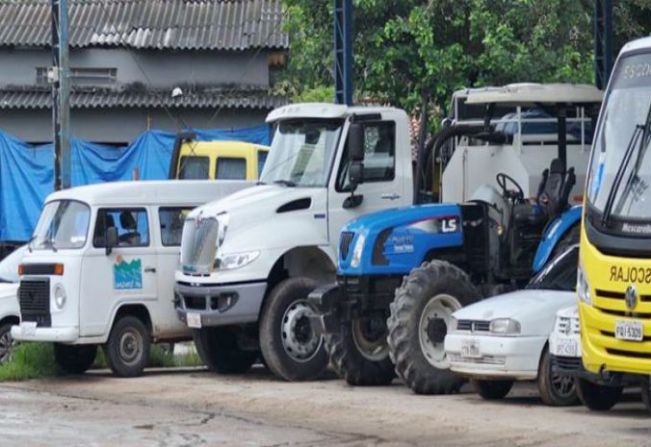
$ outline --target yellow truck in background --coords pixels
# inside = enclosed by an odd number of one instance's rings
[[[269,146],[237,141],[197,141],[194,132],[185,132],[178,134],[175,142],[170,167],[169,179],[198,180],[213,179],[228,180],[257,180],[262,172],[269,150]]]

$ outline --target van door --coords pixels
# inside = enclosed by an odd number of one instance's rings
[[[80,298],[80,336],[99,336],[108,335],[112,323],[111,319],[116,310],[123,304],[129,303],[144,304],[148,309],[157,298],[158,290],[156,254],[151,240],[150,219],[146,207],[121,207],[119,208],[101,208],[97,210],[93,234],[92,245],[82,260]],[[106,252],[106,230],[110,227],[116,227],[118,235],[118,244],[108,256]]]

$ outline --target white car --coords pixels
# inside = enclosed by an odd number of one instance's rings
[[[6,362],[11,358],[12,350],[14,344],[11,334],[11,326],[19,323],[20,315],[17,297],[17,292],[19,279],[18,272],[18,267],[26,250],[26,246],[22,246],[3,259],[0,263],[0,365]]]
[[[552,329],[557,311],[576,302],[575,288],[578,259],[578,246],[574,245],[551,261],[545,269],[533,278],[524,290],[503,294],[474,304],[456,311],[452,316],[456,319],[445,338],[445,349],[452,371],[471,379],[478,393],[485,399],[501,399],[507,395],[515,381],[537,380],[542,400],[547,404],[556,406],[576,404],[577,399],[573,376],[556,374],[552,369],[547,347],[549,334]]]

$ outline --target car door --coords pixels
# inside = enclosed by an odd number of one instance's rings
[[[151,220],[146,207],[112,207],[97,209],[93,235],[92,246],[87,252],[82,262],[80,297],[80,332],[82,336],[101,336],[110,330],[111,317],[123,303],[141,303],[149,308],[158,296],[157,263],[155,251],[152,246],[150,224]],[[118,245],[112,249],[110,253],[106,254],[106,231],[108,227],[116,227],[118,236]]]

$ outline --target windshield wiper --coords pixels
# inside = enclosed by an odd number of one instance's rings
[[[296,183],[290,180],[286,180],[282,179],[280,180],[276,180],[272,183],[277,184],[278,184],[289,187],[295,187],[297,186]]]

